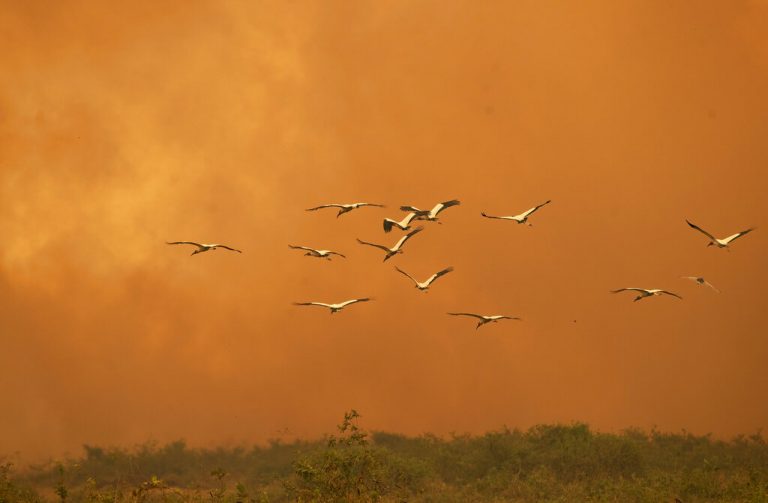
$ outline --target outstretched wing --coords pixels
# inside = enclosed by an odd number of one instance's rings
[[[188,244],[203,248],[203,245],[199,243],[186,241],[178,241],[176,242],[167,242],[165,243],[171,245],[184,244]]]
[[[551,201],[552,200],[547,200],[547,201],[532,208],[519,215],[519,217],[524,218],[528,217],[530,215],[542,207],[550,203]]]
[[[239,252],[237,253],[242,253],[242,251],[238,249],[233,248],[228,246],[219,244],[217,247],[226,249],[232,251]]]
[[[703,284],[704,284],[712,289],[717,293],[721,293],[719,289],[706,280],[703,280]]]
[[[318,306],[322,307],[331,308],[331,305],[325,303],[315,302],[294,302],[293,304],[297,306]]]
[[[417,216],[415,212],[411,212],[399,223],[404,226],[408,226],[413,220],[416,216]]]
[[[514,317],[503,315],[498,318],[499,319],[517,320],[521,320],[522,319],[518,317]]]
[[[614,293],[619,293],[625,291],[634,291],[647,293],[647,289],[637,288],[620,288],[622,289],[612,290],[609,292]]]
[[[481,212],[481,216],[491,219],[515,220],[516,220],[516,218],[511,216],[497,216],[489,215],[483,212]]]
[[[460,205],[460,200],[451,200],[449,201],[441,202],[434,206],[430,212],[431,216],[436,216],[442,211],[448,208],[453,206]]]
[[[303,250],[317,253],[317,250],[314,249],[309,247],[304,246],[300,246],[292,245],[289,244],[288,246],[293,249],[299,249]]]
[[[393,226],[398,226],[399,228],[399,223],[395,221],[388,218],[383,219],[383,228],[385,233],[387,233],[391,231]]]
[[[344,208],[345,206],[346,205],[336,203],[333,203],[329,204],[322,205],[315,207],[306,209],[305,211],[315,211],[320,209],[333,207],[334,208]]]
[[[416,215],[417,213],[411,212],[400,222],[387,218],[384,219],[383,223],[383,227],[385,232],[390,232],[393,226],[396,226],[404,231],[407,228]]]
[[[697,230],[705,235],[713,241],[716,241],[716,238],[712,235],[706,231],[696,225],[692,223],[686,219],[687,224],[692,228]]]
[[[375,247],[385,251],[387,252],[391,251],[386,246],[368,242],[361,240],[358,237],[357,240],[360,244],[362,244]]]
[[[449,312],[446,314],[456,316],[469,316],[483,320],[487,319],[484,316],[476,314],[470,313],[464,313],[462,312],[456,313]]]
[[[338,304],[339,308],[342,308],[348,305],[359,302],[366,302],[372,300],[371,298],[362,298],[358,299],[352,299]]]
[[[429,285],[433,282],[438,278],[454,270],[452,266],[442,270],[434,274],[428,279],[427,278],[426,284]]]
[[[402,211],[414,212],[418,214],[419,213],[428,213],[428,211],[426,210],[421,210],[413,206],[409,206],[407,205],[405,206],[401,206],[400,209]]]
[[[361,203],[356,203],[355,205],[358,207],[366,206],[377,207],[385,207],[385,205],[376,203],[368,203],[365,202]]]
[[[754,230],[754,228],[750,228],[750,229],[745,230],[725,238],[722,240],[725,244],[729,244],[729,243],[750,232]]]
[[[326,252],[330,255],[337,255],[343,258],[346,258],[346,256],[338,252],[333,251],[329,250]]]
[[[410,232],[401,238],[393,248],[395,250],[399,250],[409,238],[423,230],[423,226],[420,226]]]
[[[659,290],[659,292],[665,294],[670,295],[677,298],[682,300],[682,297],[679,295],[669,291],[663,290]]]
[[[406,272],[397,267],[395,267],[396,270],[402,274],[406,276],[410,279],[416,284],[418,285],[418,281]]]

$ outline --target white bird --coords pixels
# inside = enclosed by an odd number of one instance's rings
[[[288,246],[293,249],[298,249],[307,251],[304,256],[310,256],[320,258],[324,258],[331,261],[331,255],[337,255],[343,258],[347,258],[343,254],[330,250],[322,250],[314,249],[310,247],[290,245],[290,243]]]
[[[170,245],[184,244],[188,244],[196,246],[198,248],[191,255],[217,249],[218,248],[222,248],[240,253],[243,251],[224,245],[220,244],[207,244],[194,242],[184,241],[179,241],[177,242],[165,242]]]
[[[698,276],[683,276],[685,277],[681,277],[681,278],[690,280],[695,282],[700,285],[709,287],[718,293],[721,293],[719,289],[717,289],[717,288],[702,277]]]
[[[634,302],[648,297],[655,296],[659,296],[663,294],[670,295],[682,300],[682,297],[672,292],[660,289],[653,289],[631,288],[620,288],[622,289],[612,290],[609,292],[614,293],[619,293],[625,291],[632,291],[639,292],[639,296],[634,299]]]
[[[512,317],[504,315],[494,315],[488,316],[470,313],[454,313],[450,312],[446,314],[457,316],[468,316],[480,319],[480,321],[476,327],[476,330],[485,324],[490,323],[496,323],[500,320],[504,319],[515,320],[522,320],[518,317]]]
[[[391,248],[386,247],[386,246],[363,241],[358,238],[357,241],[361,244],[372,246],[380,249],[385,251],[386,255],[384,261],[399,253],[403,253],[402,247],[407,240],[414,235],[423,230],[421,226],[411,231],[407,234],[400,238],[396,244]]]
[[[383,222],[383,227],[385,232],[389,233],[394,225],[404,231],[410,229],[410,224],[415,217],[417,216],[415,212],[410,212],[400,222],[387,218],[385,218]]]
[[[374,300],[370,298],[361,298],[357,299],[353,299],[343,302],[334,304],[330,304],[318,302],[297,302],[293,305],[302,306],[316,306],[325,307],[330,309],[330,314],[333,314],[343,309],[347,306],[355,303],[362,302],[366,302],[372,300]]]
[[[754,228],[750,228],[727,237],[722,239],[715,238],[713,235],[687,220],[686,219],[687,224],[692,228],[697,230],[707,236],[710,240],[707,246],[715,245],[720,248],[727,248],[730,243],[740,237],[754,230]]]
[[[483,212],[480,213],[484,217],[494,219],[511,220],[516,222],[519,224],[525,224],[527,221],[529,216],[545,205],[549,204],[552,200],[547,200],[547,201],[532,208],[518,215],[512,216],[495,216],[489,215]],[[527,225],[532,226],[532,223]]]
[[[306,211],[314,211],[325,208],[339,208],[339,212],[337,214],[337,218],[343,214],[351,211],[358,208],[367,206],[378,207],[386,207],[381,204],[372,203],[360,202],[358,203],[342,204],[334,203],[322,205],[315,207],[306,209]]]
[[[454,270],[453,267],[449,267],[438,272],[429,277],[426,281],[422,282],[418,281],[407,273],[395,266],[395,269],[412,280],[415,284],[416,288],[422,291],[427,292],[432,282],[433,282],[438,278]]]
[[[412,206],[402,206],[399,208],[403,211],[407,211],[416,213],[415,219],[418,220],[439,221],[437,215],[444,210],[453,206],[460,205],[460,200],[451,200],[436,204],[431,210],[421,210]]]

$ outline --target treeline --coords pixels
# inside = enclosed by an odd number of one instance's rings
[[[357,501],[408,502],[674,502],[676,497],[685,503],[706,501],[747,502],[768,502],[768,445],[761,435],[741,436],[726,442],[684,432],[677,434],[628,430],[620,434],[596,433],[584,424],[534,426],[526,431],[504,429],[479,436],[457,435],[445,439],[430,435],[411,437],[381,432],[366,433],[357,426],[359,415],[353,410],[346,414],[336,433],[320,441],[273,442],[266,446],[209,449],[189,448],[182,440],[165,445],[147,444],[129,450],[85,446],[84,457],[14,470],[10,464],[0,466],[0,503],[52,501],[94,502],[209,501],[234,502],[332,502]]]

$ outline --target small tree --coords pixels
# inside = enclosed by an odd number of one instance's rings
[[[344,414],[343,423],[338,425],[339,436],[329,436],[326,448],[300,457],[296,463],[294,471],[298,479],[297,484],[288,484],[288,489],[298,501],[336,502],[341,501],[377,501],[387,490],[384,481],[384,474],[386,470],[375,449],[370,446],[367,440],[367,434],[358,427],[356,421],[361,415],[354,409]]]

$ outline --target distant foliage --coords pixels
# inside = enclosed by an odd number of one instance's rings
[[[268,446],[247,448],[191,449],[182,440],[162,446],[150,442],[130,450],[85,446],[83,457],[13,471],[11,464],[0,464],[0,503],[78,502],[97,503],[206,502],[238,503],[325,502],[439,503],[494,502],[674,502],[677,497],[685,503],[709,502],[768,503],[768,446],[761,434],[721,441],[688,433],[630,430],[617,434],[595,433],[585,424],[539,425],[524,431],[505,428],[478,436],[456,435],[444,439],[430,434],[414,437],[382,432],[367,432],[359,426],[360,415],[354,409],[345,414],[336,433],[320,441],[271,442]]]
[[[43,501],[33,490],[12,481],[11,476],[13,465],[10,463],[0,464],[0,503],[26,502],[35,503]]]

